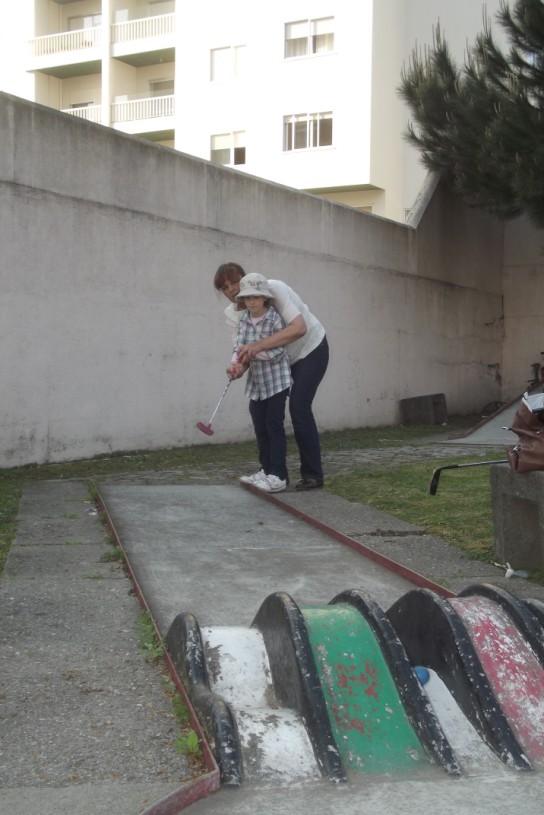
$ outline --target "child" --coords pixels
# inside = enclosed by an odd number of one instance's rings
[[[285,323],[270,302],[272,295],[268,287],[268,280],[261,275],[254,273],[243,278],[237,297],[242,300],[246,308],[240,320],[233,358],[227,370],[227,375],[236,379],[249,368],[245,391],[250,400],[249,408],[257,441],[261,471],[251,476],[242,476],[240,480],[270,493],[280,492],[286,489],[288,478],[286,463],[286,441],[284,423],[286,401],[292,381],[288,357],[284,347],[261,352],[249,363],[242,364],[238,362],[237,349],[241,346],[258,341],[284,328]]]

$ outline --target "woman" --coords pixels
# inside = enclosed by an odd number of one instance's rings
[[[301,480],[294,486],[298,490],[308,490],[323,487],[323,475],[319,436],[312,410],[312,402],[328,366],[329,350],[324,328],[293,289],[281,281],[268,279],[268,286],[273,296],[272,303],[286,324],[285,328],[264,339],[243,346],[237,351],[241,363],[249,363],[259,352],[286,346],[291,367],[292,383],[289,399],[289,409],[296,442],[299,450]],[[267,280],[262,275],[252,274],[248,276],[239,264],[230,262],[220,266],[214,276],[214,287],[225,295],[230,302],[224,312],[234,340],[244,307],[237,299],[242,278],[260,280]]]

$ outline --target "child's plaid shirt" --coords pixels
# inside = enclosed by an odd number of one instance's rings
[[[245,393],[251,400],[264,400],[290,387],[292,383],[290,367],[288,357],[284,347],[263,351],[267,359],[258,358],[251,360],[246,382]],[[252,321],[248,310],[243,313],[240,320],[235,348],[252,343],[269,336],[285,327],[285,323],[274,307],[270,306],[267,313],[255,326]]]

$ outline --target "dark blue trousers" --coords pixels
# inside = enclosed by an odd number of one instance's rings
[[[323,479],[323,475],[319,435],[312,410],[312,403],[320,383],[327,369],[329,358],[329,347],[326,336],[319,346],[306,357],[292,365],[291,370],[293,381],[290,393],[289,407],[294,433],[300,456],[300,473],[303,478]]]
[[[257,441],[260,464],[266,475],[272,474],[283,480],[288,478],[286,462],[286,438],[284,425],[286,400],[290,389],[287,389],[264,400],[249,400],[249,408]]]

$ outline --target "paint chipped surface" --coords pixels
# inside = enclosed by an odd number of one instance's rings
[[[302,608],[319,673],[336,742],[346,769],[363,773],[409,772],[427,763],[425,753],[407,717],[394,681],[371,628],[357,611],[348,605],[336,604],[326,606]]]
[[[203,627],[201,631],[211,689],[227,702],[235,717],[243,760],[245,780],[268,784],[281,785],[321,779],[321,775],[307,731],[301,718],[295,711],[279,707],[275,696],[268,657],[261,632],[257,629],[240,627]]]
[[[258,779],[281,784],[290,784],[313,779],[317,780],[321,777],[308,736],[299,716],[293,711],[285,709],[273,711],[246,708],[235,711],[244,762],[244,773],[247,780]]]
[[[240,627],[202,627],[201,631],[209,680],[212,690],[236,706],[267,707],[275,700],[268,657],[261,632],[256,629]]]
[[[535,654],[507,613],[496,603],[484,597],[468,597],[464,598],[454,598],[449,601],[460,616],[466,626],[488,678],[513,732],[532,763],[543,765],[544,761],[544,671]]]

